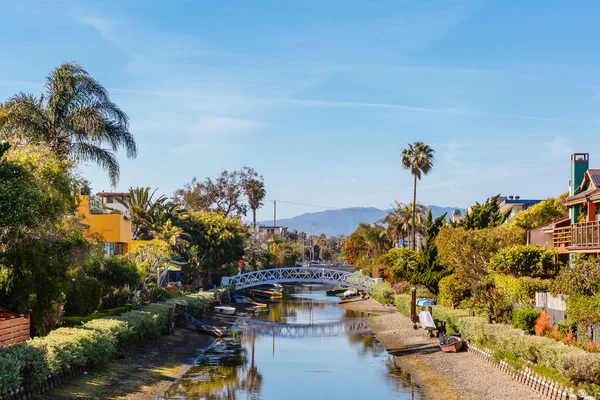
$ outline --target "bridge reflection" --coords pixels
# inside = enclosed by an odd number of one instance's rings
[[[370,329],[366,326],[364,318],[344,319],[332,322],[303,324],[290,324],[264,321],[248,318],[240,318],[237,322],[231,329],[252,334],[291,338],[320,337],[347,335],[359,335],[368,332]]]

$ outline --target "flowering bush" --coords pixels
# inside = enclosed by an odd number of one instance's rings
[[[549,316],[545,310],[543,310],[539,316],[535,321],[534,328],[535,334],[538,336],[546,336],[546,335],[551,329]]]

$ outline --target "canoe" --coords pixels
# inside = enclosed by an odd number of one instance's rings
[[[215,311],[216,313],[225,314],[234,314],[236,309],[234,307],[224,306],[217,306],[215,307]]]
[[[459,352],[463,345],[462,339],[456,335],[444,334],[446,335],[441,335],[439,344],[441,351],[446,352],[450,352],[454,353]]]
[[[223,332],[219,329],[215,327],[199,321],[192,317],[191,320],[193,324],[197,329],[199,332],[205,334],[216,337],[221,337],[223,336]]]
[[[264,290],[254,289],[248,289],[250,290],[248,291],[257,296],[267,297],[272,298],[281,298],[282,296],[282,292]]]

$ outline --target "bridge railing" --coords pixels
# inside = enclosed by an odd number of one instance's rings
[[[241,274],[231,277],[222,277],[222,286],[233,286],[240,289],[264,284],[286,282],[317,282],[341,284],[364,290],[368,290],[373,284],[377,283],[376,279],[364,275],[333,269],[306,267],[296,267],[292,268],[284,268],[268,269]]]

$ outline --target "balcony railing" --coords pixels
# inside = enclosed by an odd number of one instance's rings
[[[600,221],[593,221],[582,223],[574,224],[570,226],[561,228],[555,228],[553,232],[553,243],[554,247],[595,247],[600,246]]]

